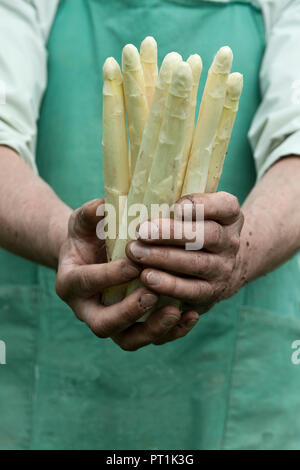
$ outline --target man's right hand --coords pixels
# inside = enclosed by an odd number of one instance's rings
[[[136,323],[142,316],[156,304],[158,297],[150,290],[143,287],[138,289],[122,301],[114,305],[107,307],[101,303],[101,295],[104,289],[124,283],[139,277],[141,269],[127,258],[107,263],[106,257],[105,242],[99,239],[96,234],[96,227],[101,218],[96,215],[97,208],[105,202],[101,199],[97,199],[84,205],[72,213],[69,221],[68,236],[62,245],[60,252],[56,285],[56,289],[58,296],[69,305],[79,319],[87,324],[96,336],[103,338],[111,337],[121,348],[127,351],[134,351],[149,344],[162,344],[184,336],[192,329],[199,316],[196,311],[187,311],[182,314],[175,306],[167,306],[152,313],[144,323]]]

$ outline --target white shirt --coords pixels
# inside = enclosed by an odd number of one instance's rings
[[[0,0],[0,143],[14,148],[36,172],[35,153],[37,130],[37,123],[41,102],[47,83],[47,41],[59,2],[59,0]],[[260,73],[260,83],[262,95],[262,101],[254,118],[249,134],[257,171],[259,178],[277,159],[290,154],[300,154],[300,0],[239,0],[258,6],[262,11],[265,23],[267,45]],[[209,0],[216,1],[230,2],[233,0]]]

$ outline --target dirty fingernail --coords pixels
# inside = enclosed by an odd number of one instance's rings
[[[158,299],[158,298],[156,295],[148,293],[144,294],[143,294],[140,299],[140,305],[144,308],[149,308],[153,306],[154,306]]]
[[[193,206],[193,204],[192,200],[188,199],[183,199],[182,201],[181,199],[180,205],[182,206],[186,205],[191,206]]]
[[[159,231],[158,227],[155,223],[146,221],[148,222],[143,222],[140,226],[138,232],[138,236],[142,239],[153,239],[158,238]]]
[[[169,315],[167,316],[166,316],[161,319],[161,323],[163,327],[167,328],[171,328],[171,327],[175,326],[179,319],[174,315]]]
[[[149,255],[149,249],[146,247],[141,246],[139,243],[134,242],[130,244],[130,253],[137,259],[141,259]]]
[[[130,279],[137,277],[140,275],[140,269],[134,266],[125,264],[127,265],[122,266],[121,269],[123,276]]]
[[[185,324],[185,325],[187,328],[191,328],[195,326],[197,324],[198,320],[199,319],[190,319],[192,320],[188,320]]]
[[[148,273],[147,272],[146,279],[147,283],[153,285],[159,285],[161,281],[161,275],[157,272],[152,271]]]

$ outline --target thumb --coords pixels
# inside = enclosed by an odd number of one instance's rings
[[[104,199],[98,198],[84,204],[84,205],[74,211],[70,218],[69,225],[69,233],[78,237],[91,236],[96,236],[96,227],[98,223],[104,216],[97,215],[97,210],[99,206],[104,205]]]

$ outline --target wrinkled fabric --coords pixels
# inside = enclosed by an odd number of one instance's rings
[[[261,90],[263,99],[251,127],[249,135],[253,150],[259,179],[269,167],[277,161],[280,157],[293,154],[300,156],[300,66],[298,46],[300,39],[300,0],[287,1],[285,7],[281,11],[280,17],[276,19],[268,37],[268,43],[262,64],[260,75]]]
[[[185,338],[161,347],[150,346],[133,353],[123,352],[110,340],[100,340],[58,299],[54,291],[55,273],[45,268],[31,264],[5,252],[0,252],[0,338],[7,344],[7,364],[0,367],[0,449],[299,449],[300,368],[291,362],[293,340],[300,339],[299,264],[296,257],[275,272],[245,287],[234,297],[217,305],[212,311],[201,317],[195,329]],[[242,202],[255,183],[256,176],[252,153],[247,138],[248,129],[261,100],[258,75],[265,47],[263,18],[258,10],[243,3],[193,5],[171,2],[120,0],[105,2],[93,0],[65,1],[60,4],[49,42],[49,81],[42,108],[38,134],[37,163],[40,174],[68,204],[75,208],[90,199],[104,196],[101,156],[101,69],[106,56],[113,55],[120,62],[122,45],[129,42],[137,44],[147,35],[155,35],[159,45],[159,63],[171,47],[186,57],[196,52],[202,55],[204,66],[200,95],[203,89],[205,74],[217,49],[224,44],[230,44],[235,54],[233,69],[244,74],[245,84],[239,112],[225,164],[220,188],[237,195]]]

